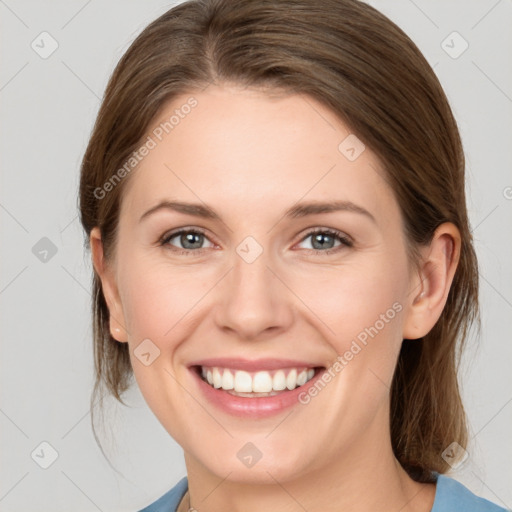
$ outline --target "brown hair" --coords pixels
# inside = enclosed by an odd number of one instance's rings
[[[392,22],[369,5],[355,0],[191,0],[176,6],[154,21],[139,35],[121,59],[111,77],[81,166],[80,201],[81,220],[88,240],[92,227],[99,226],[107,262],[113,259],[121,198],[130,176],[126,176],[101,199],[97,192],[134,152],[163,104],[177,96],[204,87],[210,83],[232,82],[240,85],[309,95],[332,110],[380,159],[401,210],[413,261],[417,257],[416,248],[431,241],[435,229],[443,222],[452,222],[460,230],[462,241],[460,260],[443,313],[433,329],[421,340],[403,342],[392,385],[390,419],[393,451],[404,468],[418,481],[433,481],[432,471],[445,472],[449,467],[440,454],[453,440],[466,447],[467,425],[458,387],[457,370],[461,350],[473,321],[478,319],[478,272],[465,203],[464,157],[457,126],[439,81],[415,44]],[[93,276],[94,349],[96,378],[91,404],[103,389],[122,402],[122,395],[131,384],[132,372],[127,344],[112,339],[109,330],[109,313],[97,273]]]

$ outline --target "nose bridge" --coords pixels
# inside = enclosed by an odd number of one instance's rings
[[[248,237],[237,246],[232,262],[233,266],[225,281],[216,320],[219,328],[231,330],[236,333],[237,338],[249,340],[266,336],[271,332],[274,337],[276,332],[287,327],[292,319],[292,311],[286,288],[269,268],[273,267],[271,254],[252,237]]]

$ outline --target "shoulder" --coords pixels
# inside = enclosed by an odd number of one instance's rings
[[[506,512],[506,509],[494,504],[483,498],[478,497],[463,485],[457,481],[449,477],[442,475],[438,475],[436,493],[433,507],[431,512]]]
[[[185,494],[188,488],[188,481],[187,477],[184,477],[171,489],[157,500],[138,512],[175,512],[181,500]]]
[[[456,480],[443,475],[438,475],[436,493],[433,507],[431,512],[507,512],[505,509],[473,494],[470,490]],[[138,512],[175,512],[180,502],[188,488],[188,482],[187,477],[184,477],[171,489],[157,500]]]

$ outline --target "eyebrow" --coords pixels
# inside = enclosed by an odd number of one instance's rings
[[[346,211],[360,214],[365,216],[376,223],[375,217],[366,209],[350,201],[333,201],[329,202],[311,201],[294,205],[286,211],[283,217],[292,218],[301,218],[310,215],[328,213],[342,211]],[[169,210],[197,217],[222,221],[221,216],[211,208],[205,205],[197,203],[192,203],[177,201],[163,200],[148,210],[140,217],[139,222],[160,210]]]

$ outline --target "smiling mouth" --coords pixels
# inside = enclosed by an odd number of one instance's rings
[[[286,368],[267,371],[259,371],[251,372],[228,368],[200,366],[193,366],[194,370],[202,380],[213,388],[222,391],[226,391],[229,395],[252,398],[273,396],[293,390],[304,385],[308,382],[320,371],[324,369],[323,367],[304,367]]]

